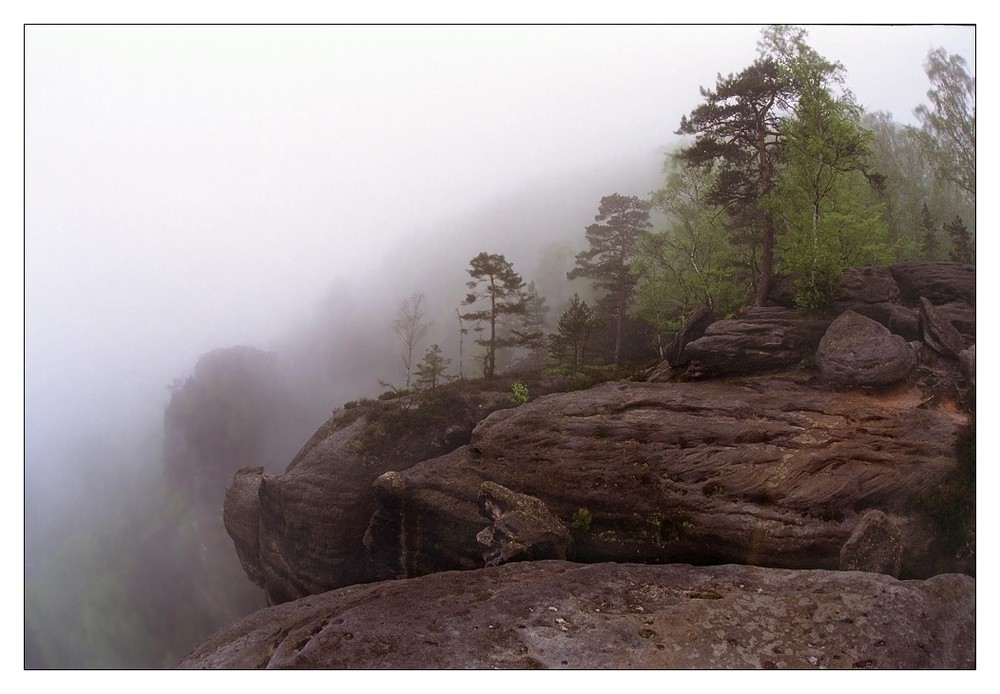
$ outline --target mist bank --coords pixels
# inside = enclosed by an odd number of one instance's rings
[[[484,206],[437,221],[401,219],[400,243],[368,249],[348,273],[282,277],[265,302],[254,279],[234,281],[224,302],[218,295],[181,303],[166,310],[149,309],[143,320],[124,321],[102,312],[100,304],[85,312],[91,327],[74,338],[56,338],[37,313],[29,323],[26,372],[25,483],[26,666],[31,667],[165,667],[185,649],[246,611],[263,594],[231,571],[235,553],[213,571],[239,582],[226,605],[225,589],[195,580],[205,573],[204,537],[199,535],[194,509],[164,476],[164,413],[174,394],[195,375],[195,363],[212,350],[244,345],[272,354],[276,377],[294,400],[304,434],[269,463],[280,472],[298,448],[345,401],[379,395],[385,383],[401,385],[405,377],[392,324],[400,301],[414,292],[425,293],[433,322],[423,346],[438,342],[457,370],[458,330],[454,312],[464,297],[469,258],[484,250],[506,254],[526,277],[545,287],[569,286],[565,275],[583,242],[583,228],[592,221],[600,196],[613,189],[644,195],[661,183],[662,152],[651,148],[547,180],[525,180]],[[470,342],[467,337],[465,373],[475,375]],[[168,587],[155,588],[150,575],[168,577]],[[256,308],[261,312],[242,326],[236,320]],[[156,625],[143,637],[141,623]]]

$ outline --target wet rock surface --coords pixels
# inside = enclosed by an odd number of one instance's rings
[[[616,564],[583,565],[557,561],[518,563],[466,572],[445,572],[414,579],[347,587],[260,611],[215,634],[181,661],[181,668],[523,668],[707,668],[954,669],[975,667],[975,580],[965,575],[940,575],[924,581],[900,581],[885,575],[858,572],[792,571],[732,565],[707,567]]]

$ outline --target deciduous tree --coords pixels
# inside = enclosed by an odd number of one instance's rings
[[[405,387],[409,388],[411,383],[413,351],[420,340],[426,336],[431,324],[426,318],[426,299],[422,293],[415,293],[401,303],[392,327],[403,348],[402,359],[406,373]]]
[[[966,61],[960,55],[951,55],[941,47],[929,52],[925,68],[932,88],[926,93],[931,105],[920,105],[913,111],[921,122],[926,150],[936,165],[937,174],[943,179],[952,182],[968,195],[974,204],[976,193],[976,94],[975,77],[969,73]]]

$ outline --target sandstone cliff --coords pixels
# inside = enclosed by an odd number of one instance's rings
[[[889,268],[856,268],[846,273],[833,311],[807,315],[779,304],[710,323],[701,314],[671,349],[670,360],[636,379],[536,398],[520,408],[500,393],[458,397],[450,406],[459,416],[421,418],[417,403],[407,401],[339,413],[314,435],[282,476],[247,468],[238,473],[226,497],[225,521],[248,576],[266,591],[271,604],[293,601],[348,585],[463,570],[446,581],[480,583],[484,565],[508,558],[568,557],[579,564],[628,563],[625,573],[653,571],[649,564],[669,564],[695,583],[714,580],[721,565],[746,565],[725,571],[760,571],[771,581],[838,581],[836,591],[867,590],[874,578],[847,569],[893,574],[924,590],[946,583],[964,592],[954,616],[940,610],[941,627],[958,633],[971,607],[975,570],[974,475],[975,268],[949,263],[901,263]],[[302,606],[250,619],[212,648],[229,653],[252,622],[270,665],[384,666],[354,653],[346,662],[317,653],[302,660],[305,646],[286,650],[286,637],[309,609]],[[880,636],[828,666],[963,667],[974,660],[974,646],[963,640],[958,660],[940,660],[951,645],[938,644],[926,660],[872,657]],[[715,662],[720,666],[804,665],[798,659],[766,658],[757,639],[753,651]],[[545,544],[538,552],[516,537],[521,524],[543,518]],[[690,659],[633,660],[625,648],[616,667],[645,663],[710,665],[705,652]],[[406,586],[437,585],[407,580],[370,588],[371,596],[399,590],[401,605],[417,601]],[[482,506],[484,492],[496,499],[522,499],[525,512],[503,519],[503,509]],[[693,630],[677,648],[719,650],[720,643]],[[208,649],[187,664],[226,664]],[[743,617],[764,620],[768,607],[758,604]],[[432,619],[409,606],[397,618]],[[528,666],[507,652],[498,662],[508,666]],[[458,662],[434,655],[427,663],[457,667]],[[327,633],[322,618],[306,631]],[[864,611],[852,609],[846,618],[856,622]],[[532,655],[545,666],[566,664]],[[813,654],[804,663],[816,666],[822,656]],[[509,574],[489,572],[489,583]]]

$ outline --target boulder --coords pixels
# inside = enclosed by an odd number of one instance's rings
[[[962,337],[945,315],[941,312],[926,298],[920,298],[920,306],[919,319],[924,342],[940,355],[957,359],[959,354],[965,347]]]
[[[198,646],[179,663],[180,668],[484,669],[671,669],[675,668],[802,669],[967,669],[976,667],[975,579],[960,574],[941,575],[922,581],[900,581],[883,574],[830,571],[794,571],[732,565],[714,566],[613,564],[582,565],[558,561],[516,563],[464,572],[446,572],[415,579],[346,587],[259,611],[223,629]]]
[[[741,563],[784,568],[838,568],[841,549],[865,511],[874,507],[892,516],[903,534],[903,577],[923,577],[944,571],[969,571],[975,557],[958,557],[942,548],[935,520],[914,501],[931,493],[959,464],[955,440],[970,418],[948,401],[921,404],[925,398],[914,385],[875,392],[826,390],[806,375],[657,384],[621,382],[570,393],[546,395],[517,408],[498,411],[476,426],[471,445],[376,480],[378,505],[365,540],[378,571],[372,579],[412,577],[444,570],[483,567],[481,547],[475,539],[483,527],[477,500],[482,483],[493,482],[539,499],[567,526],[579,508],[589,509],[592,520],[587,532],[573,534],[576,562]]]
[[[807,313],[776,307],[749,308],[738,318],[717,321],[709,325],[702,337],[687,344],[682,357],[690,363],[686,372],[689,377],[700,377],[759,372],[786,368],[794,365],[813,353],[830,323],[829,319],[819,319]]]
[[[530,561],[546,559],[571,559],[573,543],[569,530],[548,509],[541,501],[534,497],[516,493],[500,485],[490,482],[481,484],[478,500],[480,512],[493,523],[477,535],[477,541],[485,547],[483,557],[488,567],[515,561]]]
[[[816,355],[816,363],[824,377],[839,384],[873,386],[892,384],[904,380],[916,366],[917,357],[904,338],[893,334],[880,324],[853,311],[846,311],[833,321],[820,342]]]
[[[901,569],[902,553],[901,533],[897,526],[881,511],[873,509],[866,512],[856,526],[841,551],[839,569],[844,570],[863,571],[886,574],[898,577]]]

